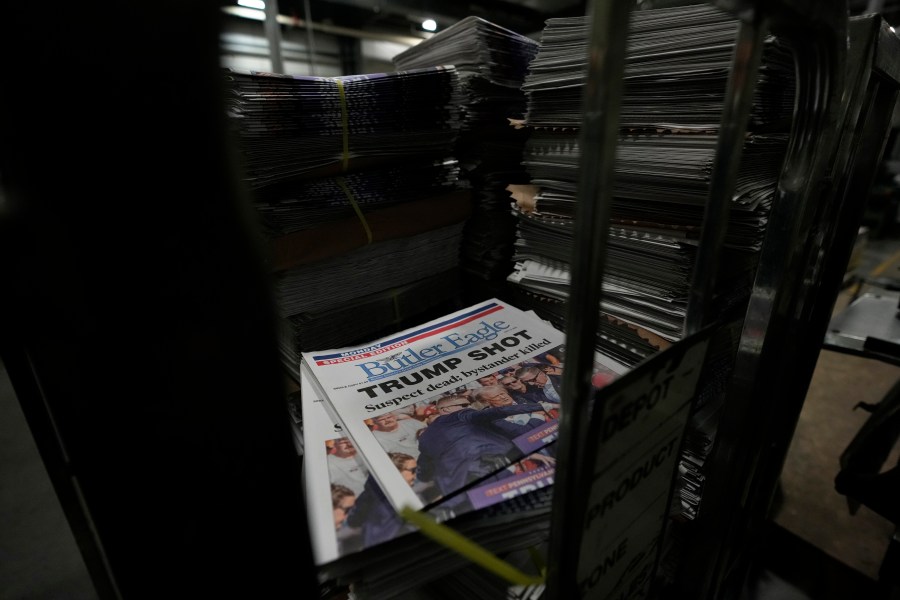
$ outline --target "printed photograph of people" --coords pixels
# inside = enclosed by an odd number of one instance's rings
[[[366,482],[370,479],[369,473],[358,454],[357,450],[349,438],[344,437],[326,441],[326,457],[332,494],[332,505],[335,523],[335,532],[339,556],[360,550],[362,540],[360,530],[348,524],[348,518],[354,507],[357,500],[364,491]]]
[[[358,497],[353,509],[348,517],[348,525],[360,531],[362,549],[385,542],[415,529],[412,525],[408,524],[397,513],[373,477],[367,482],[362,493]],[[408,485],[413,486],[417,467],[416,460],[410,455],[398,452],[389,452],[389,457]]]
[[[356,449],[348,438],[340,438],[326,442],[332,498],[335,532],[340,557],[389,540],[414,529],[399,517],[382,491],[375,478],[371,477],[357,455]],[[414,457],[404,453],[390,452],[389,457],[408,485],[413,486],[416,480],[417,463]]]
[[[357,495],[361,492],[368,474],[367,470],[352,441],[348,437],[343,437],[332,440],[326,441],[326,457],[330,481],[334,484],[342,485],[350,489]]]
[[[408,455],[418,463],[415,475],[407,481],[426,505],[450,498],[506,468],[555,439],[555,420],[559,417],[560,395],[565,357],[565,346],[561,345],[519,362],[506,365],[495,372],[484,373],[466,384],[444,392],[437,396],[368,419],[366,423],[385,452]],[[616,377],[614,373],[606,374],[603,365],[596,364],[594,372]],[[528,464],[535,465],[543,459],[537,458]]]
[[[419,455],[418,441],[418,435],[427,425],[418,418],[416,413],[407,409],[399,409],[399,410],[377,416],[372,419],[374,425],[371,429],[375,437],[386,452],[399,452],[409,454],[414,457]]]
[[[340,531],[345,524],[348,515],[355,503],[356,499],[356,495],[353,491],[346,487],[341,485],[332,483],[331,486],[334,523],[336,531]]]
[[[421,402],[366,420],[369,427],[385,452],[400,452],[417,460],[417,470],[410,484],[424,503],[431,504],[444,497],[449,496],[505,468],[529,452],[517,444],[525,434],[554,421],[548,410],[555,410],[555,406],[537,393],[516,402],[500,381],[500,373],[493,373],[481,379],[486,385],[459,388]]]
[[[550,444],[539,451],[531,454],[500,471],[483,482],[466,491],[464,495],[468,503],[462,510],[482,508],[491,504],[498,498],[506,500],[532,492],[542,488],[552,486],[554,480],[556,444]]]
[[[558,405],[561,399],[564,346],[560,346],[552,350],[541,354],[522,362],[510,375],[526,386],[526,389],[543,395],[544,401]]]
[[[596,388],[601,388],[609,384],[613,381],[620,377],[620,373],[605,365],[595,362],[591,380],[591,384]]]

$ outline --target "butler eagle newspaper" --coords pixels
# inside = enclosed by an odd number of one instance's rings
[[[426,409],[446,393],[474,383],[478,378],[497,373],[502,370],[534,362],[545,353],[562,350],[565,335],[538,319],[497,299],[493,299],[364,346],[303,354],[303,362],[317,391],[331,406],[396,510],[406,507],[419,510],[429,504],[403,478],[369,427],[375,417],[403,409]],[[543,412],[546,422],[511,439],[515,448],[504,457],[512,463],[557,439],[558,423]],[[444,498],[468,487],[468,483],[453,490],[442,490]]]

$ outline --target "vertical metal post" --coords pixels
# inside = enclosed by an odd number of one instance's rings
[[[585,502],[585,483],[576,479],[583,461],[590,405],[591,386],[590,381],[599,316],[599,306],[611,207],[615,152],[617,143],[629,20],[633,1],[597,0],[591,4],[587,78],[583,99],[583,117],[579,143],[581,151],[570,291],[566,328],[566,368],[563,376],[558,459],[554,488],[555,498],[551,520],[547,599],[577,597],[577,571],[579,548],[568,542],[564,527],[566,513],[580,502]]]
[[[842,113],[854,86],[845,87],[843,72],[846,58],[846,3],[840,0],[802,4],[787,1],[770,3],[747,2],[755,10],[765,10],[772,31],[793,44],[796,74],[795,110],[790,139],[760,257],[723,410],[717,426],[715,442],[705,465],[706,478],[700,515],[692,525],[691,541],[681,553],[675,596],[704,599],[738,596],[761,537],[761,528],[804,397],[821,342],[812,329],[808,309],[817,293],[831,293],[818,285],[821,280],[819,263],[831,251],[822,243],[832,224],[827,216],[833,202],[841,202],[833,190],[836,158],[839,153],[838,137],[844,125]]]
[[[284,68],[281,51],[281,36],[280,27],[277,20],[278,14],[278,4],[277,0],[266,0],[265,5],[265,28],[266,36],[268,40],[271,64],[271,71],[275,73],[284,73]]]
[[[685,336],[697,332],[715,316],[711,308],[720,255],[728,223],[730,206],[734,191],[759,69],[766,29],[759,18],[759,11],[754,11],[751,22],[741,22],[736,41],[717,142],[711,181],[705,209],[700,242],[693,271],[685,327]]]
[[[316,74],[316,53],[314,39],[313,24],[309,0],[304,0],[304,18],[306,22],[306,29],[308,46],[308,50],[310,69],[310,75],[315,76]]]
[[[884,6],[884,0],[869,0],[865,13],[865,14],[882,13]]]
[[[96,530],[94,519],[81,491],[78,474],[66,449],[65,441],[60,432],[33,361],[28,351],[20,346],[16,337],[8,332],[0,346],[0,354],[7,369],[21,408],[63,512],[71,529],[98,598],[102,600],[122,600],[122,595],[118,587],[102,541]]]

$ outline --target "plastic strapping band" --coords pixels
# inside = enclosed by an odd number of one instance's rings
[[[404,507],[400,512],[401,517],[419,528],[424,535],[458,553],[476,564],[502,578],[514,585],[532,585],[544,583],[543,577],[531,575],[522,572],[447,526],[441,525],[425,514],[414,510],[409,507]]]
[[[353,195],[345,182],[343,177],[336,177],[335,179],[337,184],[345,194],[358,217],[366,233],[367,239],[367,243],[370,244],[373,242],[373,235],[362,211]]]
[[[342,163],[341,168],[342,172],[346,172],[348,168],[349,156],[349,141],[348,114],[345,90],[343,81],[339,79],[332,79],[336,84],[338,89],[341,107],[342,137]]]

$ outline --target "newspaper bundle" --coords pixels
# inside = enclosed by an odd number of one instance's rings
[[[564,335],[540,320],[495,299],[361,347],[303,354],[303,365],[317,394],[326,401],[345,433],[350,437],[394,509],[409,507],[418,510],[447,500],[556,440]],[[413,486],[392,454],[409,455],[416,462],[416,477]],[[502,378],[517,379],[519,390],[510,390],[501,383]]]
[[[425,540],[397,513],[404,506],[423,511],[439,522],[453,520],[457,530],[498,553],[521,550],[540,543],[546,523],[555,464],[555,445],[565,347],[563,334],[531,313],[526,313],[499,300],[493,299],[363,346],[305,353],[301,371],[305,481],[314,553],[323,577],[358,583],[360,577],[380,593],[391,578],[372,575],[373,571],[391,570],[397,556],[441,554],[437,561],[448,574],[466,565],[464,559]],[[595,364],[595,385],[610,381],[626,371],[622,365],[606,360]],[[526,536],[509,533],[507,514],[535,522]],[[441,573],[431,572],[421,582],[402,578],[406,587],[424,583]],[[377,555],[365,551],[377,546]]]
[[[414,531],[396,512],[369,471],[365,462],[352,441],[344,432],[327,404],[318,397],[308,377],[301,378],[303,401],[303,420],[307,440],[304,450],[304,481],[315,561],[321,566],[377,546],[381,554],[393,552],[391,547],[383,545]],[[549,487],[553,482],[552,447],[543,450],[539,458],[530,456],[511,465],[471,488],[467,493],[468,502],[458,504],[450,511],[440,501],[427,511],[433,519],[441,521],[490,506],[532,490]],[[398,465],[410,480],[414,479],[415,459],[402,453],[397,459]],[[422,545],[422,539],[407,540],[402,551],[407,553]],[[326,573],[344,573],[345,567],[326,569]]]

